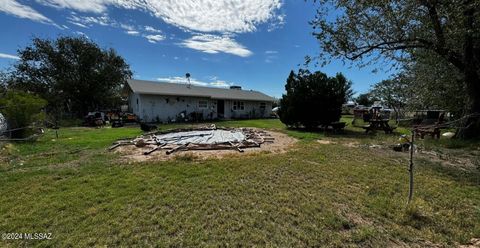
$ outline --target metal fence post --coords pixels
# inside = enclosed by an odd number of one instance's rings
[[[414,183],[414,165],[413,160],[414,148],[415,130],[412,130],[412,135],[410,143],[410,154],[409,173],[409,188],[408,203],[410,203],[413,197]]]

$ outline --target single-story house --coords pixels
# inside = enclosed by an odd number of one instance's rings
[[[128,111],[137,115],[142,121],[151,122],[165,122],[178,121],[181,119],[186,119],[190,116],[196,116],[197,119],[210,120],[208,119],[266,118],[271,116],[272,105],[274,98],[260,92],[251,90],[243,90],[237,86],[233,86],[229,88],[222,88],[206,87],[194,85],[152,81],[136,80],[127,80],[125,92],[128,97]]]

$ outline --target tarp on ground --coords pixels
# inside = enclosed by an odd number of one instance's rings
[[[241,142],[247,140],[243,132],[238,130],[225,130],[217,129],[215,130],[205,130],[191,131],[177,132],[158,135],[155,135],[157,142],[164,144],[174,144],[178,145],[191,144],[215,144],[224,143],[228,142],[235,143]]]

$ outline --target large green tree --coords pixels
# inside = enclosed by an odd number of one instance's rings
[[[411,109],[443,109],[448,111],[455,116],[461,116],[468,112],[469,98],[465,85],[463,83],[463,75],[452,65],[446,62],[433,53],[419,52],[415,53],[415,60],[411,63],[406,63],[401,73],[395,78],[406,85],[406,89],[409,95],[407,103],[407,107]]]
[[[47,101],[35,95],[24,92],[8,90],[0,98],[0,110],[6,119],[7,121],[9,131],[10,129],[9,135],[12,138],[24,138],[32,133],[32,125],[39,124],[41,125],[45,118],[43,109],[47,103]]]
[[[356,103],[360,105],[366,106],[368,107],[374,104],[375,101],[379,100],[379,99],[375,97],[369,92],[365,93],[363,93],[358,95],[355,99]]]
[[[410,97],[409,94],[408,84],[404,83],[400,78],[395,78],[393,79],[383,80],[372,87],[371,93],[375,98],[379,99],[388,107],[394,110],[396,117],[403,116],[403,113],[407,105],[407,102]]]
[[[4,93],[5,94],[7,87],[8,74],[6,72],[2,71],[0,71],[0,95],[1,97]]]
[[[415,52],[422,51],[433,53],[441,60],[451,65],[462,77],[460,83],[456,82],[458,87],[465,87],[468,94],[468,113],[480,113],[480,2],[475,0],[452,0],[448,1],[434,0],[319,0],[318,15],[312,22],[315,29],[315,34],[322,48],[321,59],[327,61],[332,58],[341,58],[346,60],[357,61],[363,64],[377,60],[392,61],[403,63],[412,59]],[[480,120],[472,118],[467,122],[468,127],[463,134],[467,137],[480,136]]]
[[[352,95],[351,84],[343,75],[339,73],[334,77],[329,77],[325,74],[321,72],[316,72],[312,73],[307,70],[300,69],[297,74],[291,70],[285,86],[286,92],[280,100],[280,108],[278,113],[281,121],[288,126],[298,127],[315,128],[320,125],[325,125],[339,120],[341,116],[341,112],[342,104],[346,102]]]
[[[80,116],[90,111],[102,108],[115,107],[120,97],[120,88],[132,74],[126,61],[112,49],[103,49],[88,39],[81,37],[60,37],[55,40],[34,38],[32,44],[18,51],[20,59],[14,67],[13,75],[9,80],[9,87],[35,93],[48,101],[48,109],[52,112],[64,111]]]

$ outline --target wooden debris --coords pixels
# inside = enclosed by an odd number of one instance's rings
[[[243,149],[248,148],[259,147],[264,143],[273,143],[275,139],[268,133],[262,130],[258,130],[246,128],[219,128],[214,125],[201,128],[184,128],[167,131],[160,131],[128,140],[125,139],[119,140],[113,143],[109,150],[112,150],[120,146],[134,145],[138,147],[156,146],[142,154],[147,155],[162,149],[167,149],[166,154],[168,155],[178,151],[199,150],[236,150],[239,152],[244,152]],[[225,140],[224,142],[202,143],[198,143],[187,141],[188,140],[194,137],[204,137],[209,135],[202,134],[194,135],[188,134],[176,136],[178,137],[159,138],[159,135],[163,135],[172,133],[176,133],[196,131],[206,131],[208,130],[221,130],[235,132],[241,132],[245,138],[240,141],[233,141]]]

